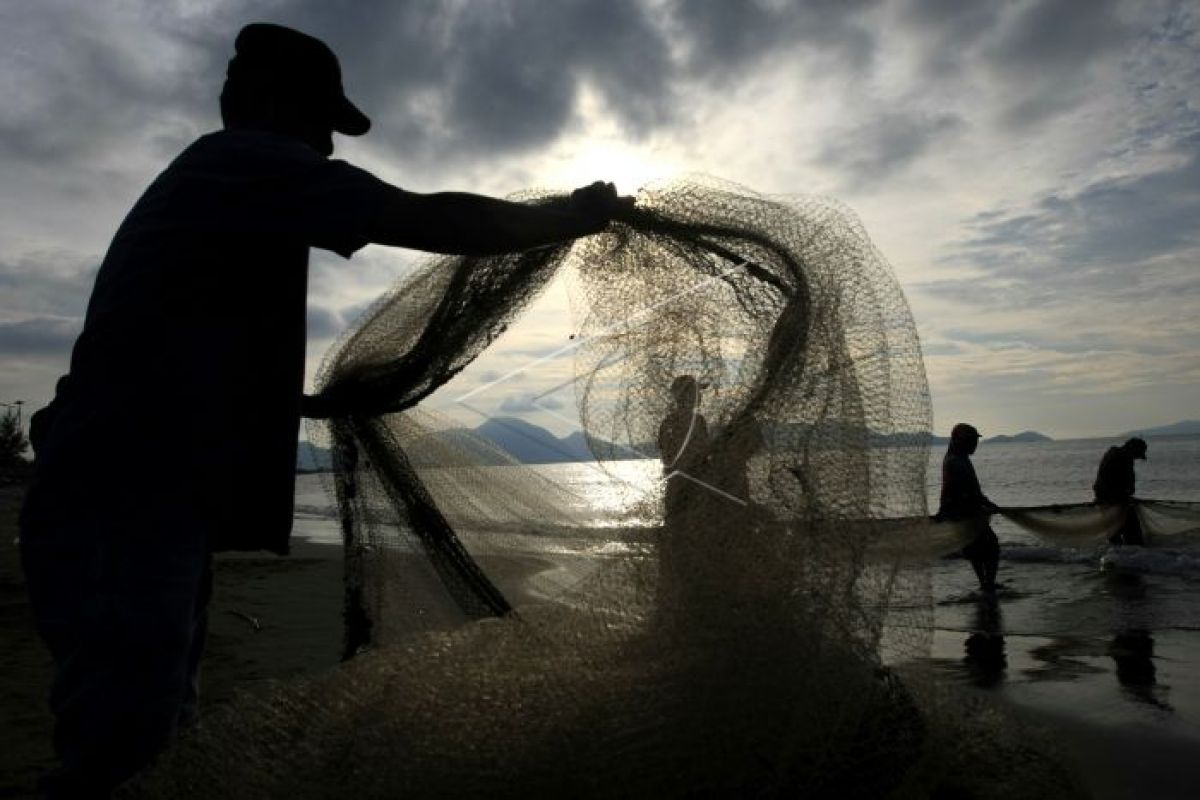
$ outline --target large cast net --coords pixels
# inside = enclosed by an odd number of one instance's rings
[[[895,518],[924,519],[929,403],[918,340],[908,307],[892,273],[852,213],[831,200],[770,198],[716,182],[692,180],[641,191],[634,208],[605,232],[570,245],[495,257],[438,259],[384,297],[342,341],[321,372],[321,398],[335,410],[326,428],[347,550],[347,665],[327,676],[240,703],[185,742],[147,785],[156,795],[325,797],[660,797],[737,796],[869,797],[915,793],[952,761],[930,757],[947,730],[923,711],[912,680],[888,668],[924,653],[930,627],[927,577]],[[578,317],[575,352],[577,412],[592,448],[609,495],[604,503],[544,470],[524,466],[418,406],[476,358],[558,274],[570,275]]]

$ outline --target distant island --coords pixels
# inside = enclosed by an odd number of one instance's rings
[[[984,443],[992,444],[1021,443],[1048,442],[1054,440],[1050,437],[1035,431],[1025,431],[1012,435],[998,435],[984,439]]]
[[[1027,430],[1013,435],[1000,434],[982,439],[983,443],[987,444],[1034,443],[1055,441],[1050,437],[1039,432]],[[932,436],[929,441],[933,444],[948,444],[951,439],[947,436]]]
[[[1119,435],[1122,439],[1134,436],[1153,437],[1191,435],[1200,435],[1200,420],[1182,420],[1172,424],[1129,431]]]

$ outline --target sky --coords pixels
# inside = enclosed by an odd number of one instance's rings
[[[531,188],[567,189],[599,179],[615,181],[622,192],[685,174],[712,175],[766,194],[832,196],[856,211],[905,290],[921,338],[937,433],[968,420],[988,435],[1034,429],[1058,438],[1105,436],[1200,415],[1200,1],[1092,0],[554,0],[417,1],[0,0],[0,402],[25,401],[27,411],[48,401],[79,330],[94,275],[118,223],[147,185],[191,140],[220,126],[216,101],[237,30],[253,20],[291,25],[325,40],[341,57],[346,92],[375,122],[363,139],[338,138],[336,155],[411,191],[463,190],[503,196]],[[510,414],[567,434],[574,425],[569,297],[558,282],[483,357],[437,397],[434,405],[465,417]],[[370,245],[349,260],[313,251],[309,304],[309,380],[338,335],[383,293],[422,263],[421,254]]]

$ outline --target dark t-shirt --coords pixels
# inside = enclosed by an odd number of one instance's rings
[[[390,187],[365,171],[322,156],[299,140],[259,131],[222,131],[199,138],[150,185],[118,230],[98,274],[82,332],[73,350],[70,373],[38,448],[36,473],[22,517],[25,528],[57,523],[169,527],[184,518],[204,523],[214,549],[286,549],[291,523],[296,447],[304,369],[308,247],[326,248],[347,257],[368,242],[366,231]]]
[[[942,482],[939,509],[936,515],[938,519],[954,520],[967,519],[977,516],[986,510],[991,503],[982,492],[979,481],[969,456],[949,450],[943,459],[942,472]]]
[[[1133,458],[1122,446],[1113,446],[1108,449],[1102,458],[1093,487],[1096,502],[1104,504],[1121,504],[1129,501],[1135,493],[1135,471]]]

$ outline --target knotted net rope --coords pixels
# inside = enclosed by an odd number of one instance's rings
[[[910,792],[930,775],[928,753],[937,729],[890,665],[925,653],[931,626],[927,574],[879,520],[924,517],[929,398],[914,321],[892,272],[852,212],[831,200],[770,198],[711,180],[691,180],[642,190],[633,209],[604,232],[572,244],[503,256],[437,258],[378,302],[335,348],[318,377],[322,399],[337,411],[326,426],[346,547],[348,664],[333,673],[245,701],[185,743],[148,785],[158,795],[325,797],[332,796],[692,797],[719,796],[877,797]],[[606,510],[589,507],[587,497],[424,412],[419,404],[475,360],[558,274],[570,273],[576,314],[575,385],[579,417],[597,462],[626,496]],[[653,455],[669,465],[662,479],[620,482],[627,458]]]

